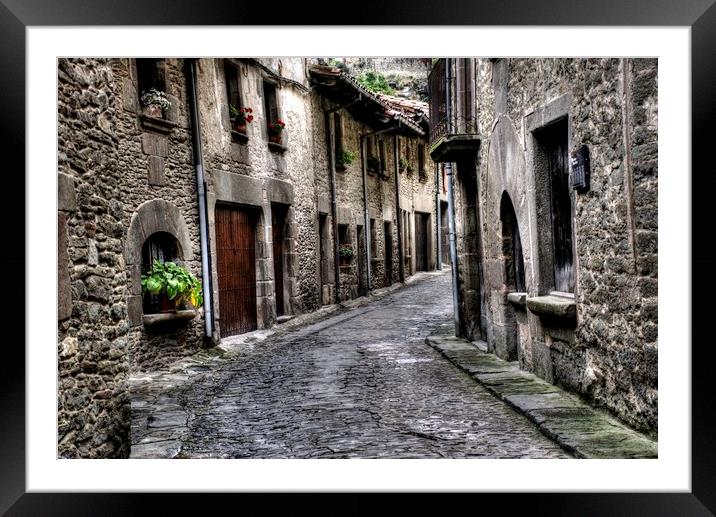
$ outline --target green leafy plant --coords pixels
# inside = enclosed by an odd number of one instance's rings
[[[171,104],[167,97],[166,93],[153,88],[143,93],[140,100],[143,105],[147,106],[156,105],[160,106],[163,111],[167,111],[171,106]]]
[[[347,65],[342,61],[336,58],[329,58],[327,64],[330,66],[339,68],[343,70],[347,70]]]
[[[355,253],[352,247],[346,244],[340,244],[339,247],[338,254],[339,252],[339,257],[344,259],[347,260],[352,260],[355,255]]]
[[[400,157],[399,162],[399,169],[402,171],[408,170],[407,169],[409,165],[408,162],[404,157]]]
[[[159,294],[165,293],[170,300],[176,300],[177,306],[184,299],[190,301],[195,307],[199,307],[203,302],[202,288],[201,283],[191,272],[171,261],[165,262],[155,260],[147,273],[143,274],[141,278],[142,293]]]
[[[394,89],[389,85],[384,75],[378,72],[370,71],[366,71],[357,76],[356,79],[361,86],[373,92],[384,93],[390,95],[395,93]]]
[[[337,165],[342,166],[349,165],[354,162],[357,157],[357,153],[353,151],[344,149],[340,149],[337,154],[336,159]]]

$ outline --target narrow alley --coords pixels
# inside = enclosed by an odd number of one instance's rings
[[[451,318],[450,272],[443,271],[392,293],[379,300],[241,350],[236,356],[218,361],[204,372],[161,392],[155,400],[141,392],[133,394],[132,457],[221,458],[453,458],[478,457],[503,458],[551,458],[570,457],[541,433],[531,422],[491,394],[425,343],[425,337]]]

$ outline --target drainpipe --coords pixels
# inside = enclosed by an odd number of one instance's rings
[[[452,266],[452,279],[453,299],[454,313],[455,335],[460,337],[460,322],[458,292],[458,270],[456,244],[455,221],[454,195],[453,186],[453,167],[451,161],[445,164],[448,195],[449,242]],[[446,113],[448,121],[448,131],[452,131],[451,80],[451,59],[446,58],[446,95],[447,99],[446,106]]]
[[[335,155],[336,150],[334,145],[335,141],[334,137],[335,129],[330,119],[330,115],[339,110],[350,106],[361,100],[363,94],[359,94],[357,98],[352,102],[329,109],[324,108],[324,119],[328,144],[330,171],[331,204],[332,220],[332,229],[334,248],[334,271],[335,293],[334,299],[336,304],[340,302],[340,263],[338,238],[337,207],[336,182]]]
[[[367,289],[369,293],[372,289],[371,264],[370,251],[371,247],[369,222],[370,223],[368,203],[367,176],[367,158],[365,150],[365,142],[367,137],[373,136],[395,130],[401,125],[398,121],[398,125],[376,131],[365,133],[360,135],[360,141],[362,168],[363,190],[364,212],[364,226],[366,249],[365,248],[366,262]]]
[[[435,173],[435,199],[436,215],[435,219],[436,223],[436,269],[441,271],[442,267],[441,256],[442,251],[441,242],[441,220],[440,199],[439,166],[436,162],[434,169]]]
[[[199,211],[200,240],[202,275],[202,282],[204,294],[204,331],[207,341],[212,339],[214,325],[212,307],[212,298],[213,292],[211,284],[209,254],[208,250],[209,244],[207,225],[206,184],[204,174],[202,146],[202,139],[196,91],[196,59],[187,59],[187,70],[189,77],[187,82],[188,92],[188,99],[191,118],[192,146],[196,175]]]
[[[399,278],[401,283],[405,283],[405,279],[402,238],[402,226],[400,204],[399,172],[398,135],[394,134],[394,155],[395,177],[395,191],[396,200],[395,200],[397,224],[398,255],[399,261]]]

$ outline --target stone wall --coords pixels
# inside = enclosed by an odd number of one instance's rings
[[[121,172],[117,150],[119,136],[116,131],[117,107],[116,79],[110,61],[98,59],[62,60],[58,60],[58,189],[58,310],[58,451],[60,457],[127,457],[129,452],[129,400],[126,383],[129,364],[127,353],[129,330],[126,303],[126,278],[123,255],[124,216],[120,192]]]
[[[276,200],[270,198],[273,184],[292,193],[283,200],[289,205],[290,246],[288,274],[284,279],[291,302],[285,308],[287,314],[303,314],[335,301],[335,282],[329,157],[324,108],[333,106],[330,101],[309,90],[303,59],[274,58],[255,60],[230,60],[228,66],[223,59],[203,59],[199,61],[199,94],[208,188],[210,238],[212,246],[212,256],[216,256],[214,212],[218,203],[254,207],[261,215],[261,245],[257,247],[258,328],[267,328],[273,324],[277,315],[272,243],[271,212]],[[347,227],[347,240],[359,254],[359,238],[363,239],[364,216],[363,189],[359,135],[372,131],[368,124],[354,119],[346,110],[340,110],[345,148],[358,155],[354,162],[336,171],[336,212],[338,225]],[[390,221],[393,245],[392,282],[399,280],[393,146],[393,136],[384,135],[387,177],[372,173],[368,174],[368,206],[376,227],[376,257],[371,263],[374,289],[385,286],[384,221]],[[414,213],[414,199],[418,197],[423,211],[434,212],[434,175],[426,152],[427,179],[419,181],[417,172],[405,177],[401,185],[401,198],[408,204],[402,208]],[[225,75],[235,67],[239,72],[242,105],[252,108],[254,119],[247,127],[246,136],[232,134]],[[268,142],[263,85],[265,81],[276,86],[279,116],[286,121],[280,148]],[[348,300],[364,294],[365,284],[359,265],[364,257],[357,257],[340,266],[340,300]],[[217,270],[214,261],[212,273],[218,337],[222,337]],[[417,138],[400,138],[411,146],[413,168],[417,169]],[[326,216],[323,241],[324,257],[320,257],[319,215]]]
[[[201,279],[199,216],[185,68],[183,59],[165,59],[159,65],[171,108],[160,118],[148,117],[141,106],[137,62],[133,59],[67,59],[58,61],[59,90],[58,159],[58,293],[59,453],[61,457],[126,457],[129,452],[129,403],[127,379],[130,372],[156,370],[199,350],[203,344],[203,311],[197,310],[190,319],[171,318],[168,323],[156,324],[157,317],[145,314],[140,280],[144,266],[142,248],[153,235],[168,234],[176,253],[172,258]],[[241,75],[242,105],[252,107],[255,118],[243,136],[231,130],[223,59],[197,59],[197,88],[206,176],[215,341],[222,337],[218,291],[215,215],[219,204],[253,207],[259,215],[256,225],[256,287],[258,327],[269,328],[277,317],[272,224],[274,212],[285,212],[284,253],[284,314],[307,313],[334,301],[333,245],[328,152],[323,108],[333,104],[310,90],[303,59],[231,60]],[[392,282],[398,282],[397,221],[393,148],[393,137],[385,135],[386,175],[368,174],[369,214],[376,222],[376,258],[373,269],[374,288],[384,287],[383,222],[390,221],[393,245]],[[362,176],[358,135],[372,130],[341,109],[345,145],[359,155],[355,162],[337,173],[337,223],[349,225],[348,240],[358,249],[358,228],[364,224]],[[430,233],[435,230],[433,166],[425,155],[427,177],[421,182],[417,173],[401,173],[400,202],[412,219],[416,210],[432,215]],[[269,143],[264,105],[264,80],[276,86],[279,115],[287,124],[280,143]],[[341,268],[341,301],[363,295],[357,260]],[[327,230],[323,239],[328,259],[320,263],[319,213],[326,216]],[[410,144],[412,165],[416,170],[418,137],[401,137],[402,144]],[[432,239],[429,264],[434,265],[435,245]],[[204,299],[208,300],[210,286],[204,286]]]
[[[129,400],[126,382],[128,371],[154,369],[199,350],[202,339],[202,317],[199,312],[193,320],[152,327],[145,326],[140,281],[143,245],[155,232],[165,232],[177,239],[178,260],[200,278],[198,213],[182,60],[166,60],[165,75],[171,108],[160,125],[141,117],[135,62],[128,59],[65,59],[58,62],[59,93],[58,156],[59,349],[59,454],[63,457],[127,457],[129,450]]]
[[[607,408],[638,429],[655,433],[657,420],[656,345],[657,284],[656,257],[657,185],[656,162],[656,60],[584,59],[511,59],[507,60],[476,60],[476,84],[479,132],[484,136],[478,159],[477,186],[464,173],[470,166],[458,164],[456,190],[461,280],[461,312],[466,319],[463,331],[472,339],[486,339],[490,348],[501,356],[519,360],[521,366],[586,397],[599,406]],[[567,120],[569,152],[585,144],[589,148],[591,164],[591,191],[584,193],[571,192],[574,244],[576,324],[540,315],[506,298],[515,287],[508,284],[500,208],[506,195],[514,209],[524,256],[527,298],[548,295],[553,288],[548,204],[542,198],[545,189],[538,137],[540,130],[560,120]],[[464,214],[476,186],[478,192],[481,247],[483,255],[484,283],[480,297],[468,291],[470,271],[469,248],[476,241]]]
[[[167,232],[179,241],[180,256],[175,258],[201,279],[201,262],[196,181],[193,161],[184,59],[164,59],[167,94],[172,106],[165,117],[172,125],[168,130],[158,131],[142,122],[139,98],[136,59],[117,59],[112,61],[116,84],[122,87],[122,100],[117,111],[116,129],[119,139],[117,152],[120,159],[121,178],[119,198],[123,208],[123,222],[127,230],[125,248],[125,260],[128,271],[128,306],[130,327],[129,348],[131,364],[141,370],[155,369],[195,352],[202,346],[203,332],[203,313],[198,310],[196,318],[187,322],[149,327],[144,325],[140,279],[141,270],[141,248],[153,232]],[[134,233],[139,226],[143,230]],[[156,210],[150,210],[156,204]]]

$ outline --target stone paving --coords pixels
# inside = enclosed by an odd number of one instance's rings
[[[132,458],[458,458],[479,457],[502,458],[563,458],[572,456],[539,432],[534,424],[495,396],[425,343],[426,336],[451,320],[450,272],[437,273],[364,306],[335,314],[317,323],[232,348],[231,354],[195,357],[170,373],[141,376],[132,380],[133,401]]]

